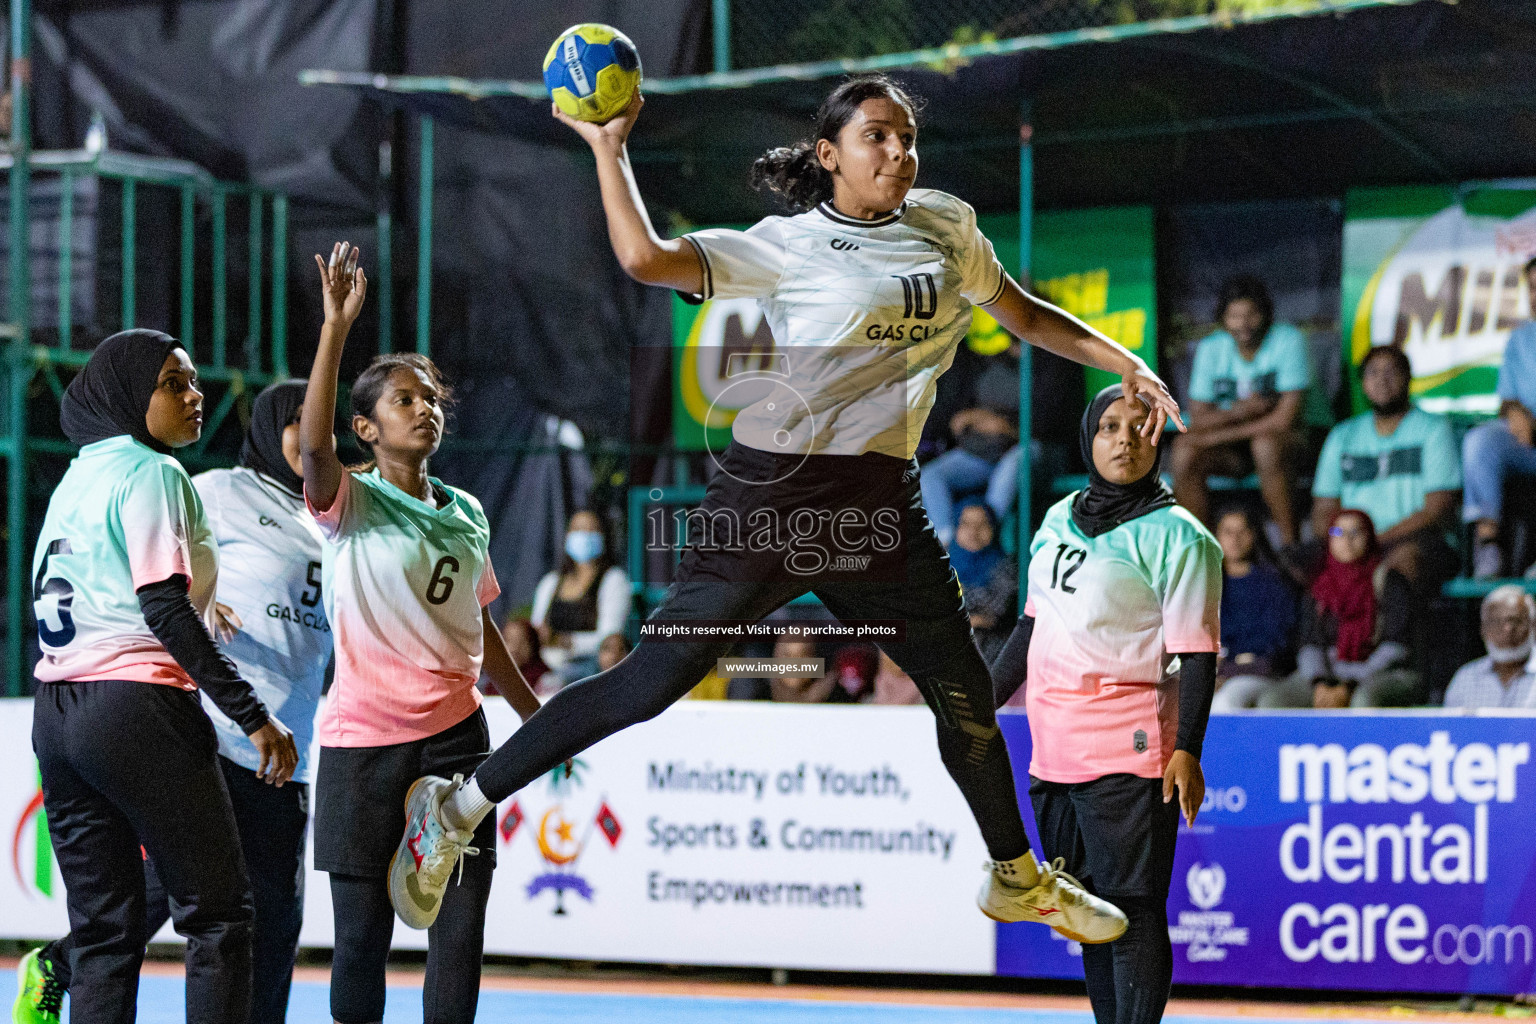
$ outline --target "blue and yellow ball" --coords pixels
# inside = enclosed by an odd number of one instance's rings
[[[641,64],[637,49],[629,38],[612,26],[589,23],[574,26],[566,30],[554,41],[544,60],[543,77],[548,92],[559,109],[576,119],[602,124],[624,111],[642,77]]]

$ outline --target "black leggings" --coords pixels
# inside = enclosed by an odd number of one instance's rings
[[[1162,803],[1162,780],[1115,773],[1089,782],[1068,784],[1033,779],[1030,788],[1045,857],[1065,859],[1066,870],[1078,878],[1089,891],[1118,906],[1130,918],[1127,932],[1116,942],[1082,946],[1086,985],[1097,1024],[1155,1024],[1162,1018],[1172,980],[1172,951],[1165,908],[1171,880],[1179,810],[1177,801]]]
[[[976,648],[956,576],[921,504],[916,463],[882,455],[777,456],[733,443],[720,458],[722,470],[711,482],[699,512],[716,543],[690,547],[666,596],[647,621],[725,620],[754,622],[810,590],[841,620],[898,620],[905,624],[904,640],[879,645],[914,681],[936,717],[939,751],[946,767],[967,800],[993,859],[1011,860],[1030,849],[1020,814],[1009,756],[994,716],[991,675]],[[623,728],[657,716],[695,686],[730,648],[730,640],[666,641],[644,638],[618,666],[562,690],[477,769],[476,778],[486,798],[499,802],[570,757]],[[742,542],[755,514],[773,513],[782,523],[807,510],[827,523],[851,509],[868,520],[888,510],[892,527],[899,525],[900,546],[857,572],[797,574],[785,570],[785,552],[752,550],[742,543],[719,542],[732,520],[747,527],[733,539]],[[869,531],[838,538],[818,539],[832,555],[869,540]]]
[[[330,999],[332,1017],[341,1024],[374,1024],[384,1019],[386,967],[394,926],[394,915],[385,878],[329,874],[335,922],[335,943],[331,974]],[[475,1019],[480,984],[485,916],[494,864],[488,857],[464,857],[463,877],[449,883],[437,921],[428,931],[429,945],[423,989],[423,1024],[471,1024]]]
[[[245,1024],[251,1007],[253,902],[226,783],[217,763],[217,737],[196,695],[175,687],[131,681],[110,680],[44,684],[34,700],[33,745],[38,759],[50,834],[64,881],[74,945],[70,955],[72,1020],[128,1024],[135,1019],[137,990],[146,940],[145,851],[169,897],[176,930],[186,938],[186,1020],[191,1024]]]

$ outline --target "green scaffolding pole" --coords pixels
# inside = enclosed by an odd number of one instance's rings
[[[1021,339],[1018,361],[1019,383],[1019,465],[1017,477],[1017,515],[1018,541],[1016,556],[1021,567],[1027,565],[1031,532],[1032,465],[1031,438],[1032,408],[1032,348],[1026,339]],[[1019,274],[1021,283],[1027,288],[1031,287],[1032,228],[1033,203],[1032,108],[1027,99],[1021,109],[1019,164]]]
[[[729,71],[731,62],[730,41],[731,18],[730,11],[730,0],[712,0],[713,58],[713,72],[724,73]]]
[[[122,180],[122,212],[121,265],[122,290],[121,303],[121,329],[127,330],[135,328],[136,309],[136,182],[132,177]]]
[[[376,227],[377,251],[375,255],[378,297],[379,333],[378,351],[383,354],[393,352],[393,288],[392,257],[393,227],[391,207],[392,185],[392,144],[388,139],[380,144],[379,165],[380,178],[379,195],[376,201]]]
[[[10,320],[15,333],[9,346],[9,445],[7,467],[7,639],[6,694],[20,695],[25,664],[23,641],[26,572],[24,568],[26,513],[26,394],[29,378],[25,356],[30,342],[30,230],[31,130],[30,61],[32,9],[31,0],[12,0],[10,9],[12,124],[10,143],[13,161],[10,181],[9,228]]]
[[[432,206],[434,187],[434,119],[425,115],[421,120],[417,255],[417,316],[416,351],[423,355],[430,355],[431,281],[432,251]]]
[[[181,190],[180,303],[180,340],[189,353],[195,353],[194,339],[195,273],[195,189],[190,185],[184,185]]]
[[[283,193],[273,196],[272,278],[271,295],[273,376],[277,379],[288,378],[286,298],[287,276],[288,197]],[[259,371],[259,362],[252,367]]]

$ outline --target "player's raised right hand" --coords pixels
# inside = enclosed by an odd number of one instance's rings
[[[316,253],[315,257],[321,276],[325,321],[329,324],[349,329],[360,312],[367,288],[366,276],[359,264],[360,250],[343,241],[334,245],[329,261]]]

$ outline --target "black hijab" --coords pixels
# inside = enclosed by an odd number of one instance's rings
[[[1105,410],[1124,395],[1121,385],[1116,384],[1105,388],[1096,395],[1083,416],[1080,431],[1080,451],[1087,468],[1090,481],[1089,487],[1078,494],[1071,507],[1072,520],[1087,537],[1094,538],[1124,523],[1174,503],[1174,496],[1161,481],[1160,469],[1168,439],[1159,444],[1152,466],[1144,476],[1128,484],[1113,484],[1099,473],[1093,461],[1093,440]]]
[[[259,393],[253,403],[250,423],[241,449],[240,464],[268,477],[296,495],[302,495],[304,480],[289,467],[282,449],[282,437],[285,427],[292,422],[303,405],[307,384],[302,378],[273,383]]]
[[[159,331],[136,329],[112,334],[97,345],[84,368],[72,380],[61,403],[60,424],[70,442],[81,447],[116,436],[128,435],[159,453],[170,451],[150,434],[145,418],[166,356],[183,347],[176,339]]]

